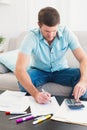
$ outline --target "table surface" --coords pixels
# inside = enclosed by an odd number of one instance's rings
[[[87,130],[87,127],[85,126],[78,125],[74,124],[65,123],[57,121],[50,120],[50,119],[43,122],[39,124],[35,125],[32,124],[32,120],[28,121],[18,124],[14,121],[16,120],[11,120],[7,119],[11,116],[10,115],[6,116],[4,112],[0,112],[0,130]],[[59,103],[60,104],[61,104],[65,97],[61,96],[56,96],[56,98]],[[0,93],[2,92],[1,90]]]

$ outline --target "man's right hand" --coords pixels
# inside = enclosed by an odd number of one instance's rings
[[[37,103],[44,104],[49,103],[51,99],[51,94],[47,92],[38,92],[35,97],[34,97]]]

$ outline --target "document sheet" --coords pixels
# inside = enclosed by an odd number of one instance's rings
[[[25,111],[30,105],[32,115],[36,116],[41,115],[52,114],[56,113],[57,110],[58,112],[59,106],[59,105],[55,97],[51,97],[51,102],[50,102],[46,104],[41,104],[37,103],[33,97],[31,96],[25,96],[26,93],[18,91],[11,91],[7,90],[1,94],[0,95],[0,111],[8,111],[17,112],[21,112]]]
[[[29,106],[29,100],[27,96],[25,96],[26,93],[18,91],[11,91],[7,90],[1,94],[0,95],[0,111],[9,111],[18,112],[16,111],[21,112],[22,112],[26,110]]]
[[[29,96],[29,102],[32,114],[35,116],[39,115],[43,115],[50,114],[50,113],[55,114],[56,112],[57,110],[58,112],[59,106],[59,105],[55,97],[53,97],[55,96],[51,97],[51,102],[50,102],[46,104],[39,104],[35,101],[33,97]]]
[[[52,118],[54,120],[62,121],[70,123],[80,124],[83,125],[87,125],[87,101],[81,101],[83,105],[84,104],[85,107],[81,109],[72,110],[69,108],[68,107],[65,101],[67,99],[65,99],[60,107],[57,112],[57,114],[56,112]]]

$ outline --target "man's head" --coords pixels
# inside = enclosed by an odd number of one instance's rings
[[[51,44],[51,43],[55,37],[58,29],[58,25],[60,24],[60,16],[57,10],[52,7],[47,7],[42,9],[41,9],[38,14],[38,24],[42,33],[43,37],[46,39],[49,44]]]
[[[38,21],[40,25],[43,25],[44,24],[50,27],[53,26],[54,26],[60,23],[60,16],[58,12],[55,8],[51,7],[47,7],[42,9],[41,9],[38,14]]]

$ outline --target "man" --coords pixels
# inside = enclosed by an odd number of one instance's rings
[[[79,98],[86,95],[87,85],[87,57],[85,53],[81,47],[77,39],[73,33],[66,27],[61,27],[59,26],[60,22],[60,16],[57,10],[51,7],[47,7],[42,9],[41,9],[38,14],[38,22],[39,28],[37,29],[31,30],[28,34],[24,39],[21,47],[19,53],[16,65],[16,68],[15,73],[17,78],[19,82],[19,86],[22,91],[26,91],[33,96],[38,103],[45,103],[49,102],[51,95],[52,94],[48,93],[41,92],[36,88],[48,82],[54,82],[63,85],[71,86],[72,88],[72,94],[78,102]],[[69,68],[66,57],[65,56],[68,49],[69,47],[80,64],[80,69],[76,68]],[[26,68],[29,66],[31,57],[32,57],[32,61],[29,69]]]

